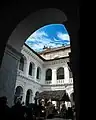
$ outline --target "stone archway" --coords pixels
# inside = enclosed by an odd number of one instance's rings
[[[28,89],[26,95],[26,103],[27,107],[31,102],[32,104],[32,99],[33,93],[31,89]]]
[[[65,16],[64,12],[61,11],[55,8],[51,8],[47,9],[42,9],[38,11],[31,14],[18,24],[14,30],[13,31],[9,38],[7,43],[6,46],[2,62],[0,72],[0,96],[5,95],[5,96],[7,95],[9,100],[10,97],[9,103],[11,106],[13,98],[13,92],[15,87],[17,72],[18,63],[21,57],[22,56],[20,52],[25,41],[29,36],[31,34],[39,28],[45,25],[53,23],[61,23],[67,20],[66,16]],[[38,20],[39,18],[39,22]],[[10,65],[11,63],[11,67]],[[10,79],[10,83],[9,81]]]
[[[16,103],[16,101],[18,98],[22,98],[21,99],[22,102],[23,94],[23,88],[21,86],[17,86],[15,92],[14,99],[14,103]]]
[[[24,9],[26,8],[26,4],[22,4],[24,5],[18,3],[19,5],[16,4],[16,6],[13,4],[15,4],[14,1],[11,6],[10,4],[9,7],[4,3],[7,6],[5,7],[0,12],[2,13],[1,16],[1,22],[0,28],[2,32],[1,37],[4,41],[4,43],[3,45],[1,44],[0,48],[3,47],[1,51],[0,52],[0,65],[1,63],[1,60],[3,65],[3,68],[2,65],[1,65],[0,74],[0,96],[5,95],[7,95],[9,100],[8,100],[10,105],[11,104],[13,99],[13,96],[12,96],[14,89],[15,85],[15,75],[13,76],[11,76],[12,73],[16,74],[16,69],[12,70],[13,66],[15,67],[13,68],[17,67],[17,65],[19,57],[16,62],[16,60],[12,61],[14,62],[10,61],[10,58],[8,59],[9,56],[6,56],[4,53],[4,51],[6,43],[8,40],[8,38],[18,23],[19,21],[23,21],[21,20],[31,12],[29,11],[36,11],[37,7],[34,8],[31,3],[26,2],[28,5],[28,9]],[[78,94],[79,88],[79,73],[80,75],[79,68],[79,63],[80,61],[79,56],[80,58],[78,40],[77,36],[78,32],[78,21],[77,12],[78,2],[74,3],[74,1],[66,1],[63,5],[62,3],[63,7],[61,9],[67,12],[68,14],[68,19],[69,19],[67,23],[66,22],[66,26],[71,26],[67,28],[70,33],[71,39],[72,39],[71,43],[72,47],[72,57],[76,59],[74,59],[72,60],[73,76],[76,82],[74,84],[76,91],[75,89],[76,96],[79,102],[79,92]],[[6,59],[6,58],[12,63],[12,67],[6,65],[7,64]],[[19,46],[18,50],[20,50],[21,44],[17,44],[17,46]],[[14,46],[14,44],[12,44],[17,42],[15,41],[11,44],[14,49]],[[78,107],[79,109],[78,102],[76,103]],[[17,51],[15,55],[19,54],[18,53]],[[18,41],[17,36],[16,39],[14,39]],[[54,13],[53,15],[53,16],[55,20]],[[11,89],[8,91],[9,87]],[[3,58],[3,62],[2,60],[2,56]],[[16,32],[19,33],[20,31]],[[27,26],[26,30],[28,28]],[[3,53],[4,54],[4,58],[3,55]],[[10,68],[10,69],[7,68],[11,67]],[[43,20],[39,21],[40,22]],[[9,26],[11,25],[12,27]],[[13,36],[13,38],[12,41],[14,38]],[[9,74],[10,76],[7,75]],[[6,22],[7,20],[7,24]],[[13,52],[14,50],[13,48]],[[78,109],[77,111],[79,111]],[[9,12],[6,12],[7,11]],[[59,17],[58,18],[59,20]],[[16,49],[16,46],[15,47]],[[4,65],[5,64],[5,67]],[[79,117],[78,118],[79,120]]]

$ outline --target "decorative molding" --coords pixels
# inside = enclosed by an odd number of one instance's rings
[[[69,60],[69,58],[63,58],[65,59],[61,59],[52,61],[48,61],[44,62],[44,67],[47,65],[51,65],[62,64],[62,63],[66,65],[66,64]]]
[[[29,78],[19,74],[17,74],[17,78],[18,76],[21,77],[23,79],[24,79],[31,82],[36,83],[36,84],[41,85],[41,84],[36,81],[33,80]]]
[[[74,84],[70,83],[65,83],[63,84],[54,84],[46,85],[44,84],[40,86],[45,87],[52,87],[63,86],[67,87],[68,86],[72,86]]]
[[[34,59],[42,64],[47,65],[53,65],[62,63],[66,63],[69,62],[69,58],[63,58],[62,60],[62,58],[58,60],[54,59],[53,61],[48,61],[46,60],[44,61],[39,58],[37,57],[39,56],[33,56],[36,55],[25,46],[24,45],[22,50],[28,54],[28,55],[33,57]],[[42,62],[41,63],[41,61],[42,61]]]
[[[22,55],[22,53],[18,52],[16,49],[11,46],[12,45],[7,44],[6,46],[5,53],[9,54],[11,56],[17,60],[20,60],[20,58]]]
[[[33,58],[40,63],[43,64],[44,61],[42,60],[36,55],[36,58],[35,55],[32,51],[27,48],[26,49],[26,45],[25,47],[24,45],[22,50],[28,54],[29,56],[33,56],[31,57]]]
[[[34,86],[39,85],[38,87],[40,87],[40,89],[47,89],[51,88],[55,89],[56,86],[56,89],[68,89],[71,85],[72,86],[74,85],[72,83],[58,84],[52,84],[48,85],[39,83],[33,80],[26,77],[22,75],[18,75],[18,77],[22,77],[21,78],[23,83],[24,81],[23,80],[26,80],[26,85],[28,80],[29,81],[33,83],[31,84],[35,87],[32,88],[37,88]],[[19,81],[21,81],[20,79]],[[17,80],[18,80],[18,79],[17,78]],[[64,87],[65,88],[63,88],[63,87]]]

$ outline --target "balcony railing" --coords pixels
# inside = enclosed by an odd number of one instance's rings
[[[65,79],[62,79],[56,80],[56,84],[73,84],[73,78],[69,78],[68,82],[67,83]],[[50,81],[45,81],[45,84],[50,85],[48,84],[52,84],[52,80],[48,80]]]
[[[52,84],[52,80],[48,80],[50,81],[45,81],[45,84]]]
[[[64,84],[64,79],[59,79],[58,81],[57,79],[57,84]]]
[[[66,84],[66,81],[65,79],[58,79],[60,80],[56,80],[56,84]],[[52,85],[52,80],[45,80],[45,85]],[[17,76],[18,75],[24,76],[24,72],[20,70],[18,70],[17,72]],[[73,84],[73,78],[69,78],[68,82],[67,83],[69,84]],[[34,76],[32,76],[28,75],[28,78],[33,79],[34,79]],[[37,79],[38,82],[40,82],[40,79]]]
[[[73,84],[73,78],[69,78],[69,83],[72,84]]]

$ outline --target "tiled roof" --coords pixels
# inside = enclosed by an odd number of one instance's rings
[[[69,98],[69,97],[65,90],[60,90],[56,91],[44,91],[40,93],[40,98],[43,99],[50,99],[50,97],[52,101],[53,100],[60,101],[58,100],[63,101],[70,101]]]
[[[46,61],[50,61],[62,59],[67,58],[69,58],[69,56],[62,57],[58,58],[52,59],[47,60],[45,59],[41,56],[40,55],[40,54],[36,52],[25,43],[23,44],[29,49],[41,59],[41,60]]]
[[[42,52],[38,52],[38,54],[41,54],[39,55],[46,53],[55,52],[53,51],[63,50],[71,47],[70,46],[69,44],[68,46],[64,46],[53,48],[47,48],[43,51]]]

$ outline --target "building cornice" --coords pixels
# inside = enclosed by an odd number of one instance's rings
[[[65,87],[74,85],[71,83],[66,83],[64,84],[55,84],[46,85],[44,84],[40,86],[44,87],[53,87],[64,86]]]
[[[44,61],[46,60],[42,57],[36,52],[32,49],[25,43],[23,44],[30,50],[37,56],[42,60]]]
[[[9,54],[9,55],[18,60],[20,60],[20,58],[22,55],[22,53],[18,52],[16,49],[11,46],[12,45],[7,44],[6,46],[5,53]]]
[[[24,44],[28,49],[32,51],[35,55],[39,57],[39,59],[40,59],[45,62],[58,60],[63,59],[69,58],[69,56],[67,56],[59,58],[51,59],[47,60],[42,57],[36,52],[32,49],[26,44]],[[29,54],[29,53],[26,49],[25,51]],[[30,54],[31,54],[31,53],[30,52]]]
[[[61,64],[65,64],[65,66],[68,61],[69,63],[69,58],[64,58],[60,59],[51,61],[48,61],[44,62],[44,66],[43,64],[44,68],[46,65],[52,65]]]
[[[44,60],[40,59],[37,55],[38,54],[36,54],[32,51],[26,46],[23,46],[23,49],[21,49],[29,55],[33,57],[31,58],[35,58],[34,59],[42,64],[43,64]]]
[[[61,47],[55,48],[50,48],[50,49],[37,53],[40,55],[53,52],[61,50],[69,49],[71,47],[69,46],[64,46],[66,47],[62,46]]]
[[[29,78],[19,74],[16,76],[19,77],[17,76],[21,77],[21,78],[26,80],[32,82],[41,86],[41,84],[36,81],[33,80]]]

